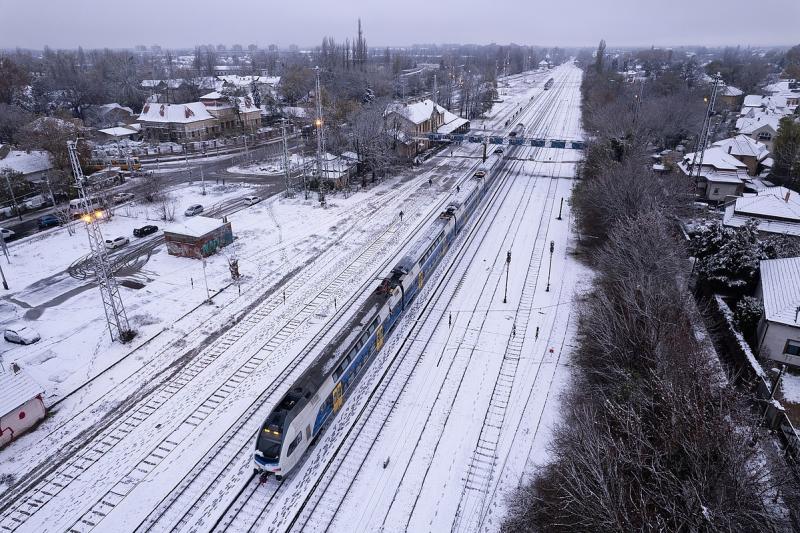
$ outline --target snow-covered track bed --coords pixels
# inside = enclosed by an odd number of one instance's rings
[[[267,319],[284,303],[281,294],[275,294],[266,300],[171,378],[158,386],[140,402],[118,416],[75,453],[62,462],[54,465],[23,487],[16,487],[4,495],[5,510],[0,520],[0,529],[13,531],[21,527],[45,505],[63,491],[157,411],[178,396],[199,375],[252,330],[261,330],[260,338],[268,338],[260,350],[240,365],[210,394],[203,399],[190,399],[199,403],[188,416],[179,421],[178,428],[155,443],[148,454],[133,467],[118,484],[108,491],[72,525],[75,531],[90,530],[123,501],[128,492],[161,464],[167,457],[251,373],[319,307],[329,305],[346,284],[363,277],[359,275],[360,269],[374,266],[377,253],[394,244],[397,225],[375,223],[386,216],[382,209],[384,201],[401,202],[415,192],[419,185],[412,181],[393,190],[378,201],[367,202],[352,213],[356,219],[382,229],[373,242],[354,257],[339,255],[338,260],[323,266],[340,274],[327,276],[312,268],[303,269],[284,289],[304,303],[294,306],[295,315],[291,318],[283,311],[278,318],[282,323]],[[324,280],[331,280],[318,291],[320,277]],[[438,201],[431,211],[442,207]],[[340,263],[351,262],[346,267]]]

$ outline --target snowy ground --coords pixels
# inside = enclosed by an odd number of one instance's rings
[[[276,175],[284,172],[284,162],[282,157],[277,157],[270,160],[244,165],[239,165],[230,167],[226,170],[231,173],[237,173],[249,175]],[[298,154],[291,154],[290,165],[291,170],[297,169],[310,162],[312,158],[302,156]]]
[[[67,277],[63,269],[87,251],[85,235],[55,234],[45,248],[23,240],[11,249],[20,287],[2,306],[21,318],[29,307],[46,309],[38,318],[46,344],[3,355],[6,361],[17,359],[47,386],[52,415],[34,431],[0,452],[0,473],[19,482],[0,495],[0,525],[24,531],[210,530],[219,518],[234,531],[247,527],[350,530],[422,530],[499,528],[505,495],[543,459],[552,421],[558,417],[558,392],[569,376],[569,345],[575,323],[571,304],[587,275],[569,253],[574,245],[568,199],[577,155],[574,151],[523,147],[510,159],[482,221],[477,222],[441,270],[442,291],[425,293],[418,301],[419,326],[408,315],[346,406],[304,463],[279,489],[251,483],[253,436],[263,418],[314,355],[313,351],[388,269],[409,239],[440,211],[458,181],[477,165],[480,147],[464,145],[435,158],[419,170],[349,196],[330,198],[327,210],[311,200],[273,198],[230,215],[244,279],[240,292],[230,285],[225,255],[215,255],[206,268],[215,303],[208,306],[200,262],[170,257],[159,247],[135,278],[145,283],[143,290],[122,289],[129,316],[141,325],[133,346],[110,345],[103,329],[97,289]],[[508,120],[527,121],[536,137],[579,138],[579,70],[567,65],[551,74],[515,77],[484,127],[500,133]],[[149,216],[136,208],[118,210],[106,234],[127,234]],[[237,209],[232,199],[252,191],[227,187],[210,193],[230,211]],[[506,250],[513,249],[507,304],[502,304],[503,263]],[[181,192],[180,209],[195,201],[208,205],[195,188]],[[555,243],[550,291],[543,290],[551,240]],[[495,456],[490,469],[479,469],[480,452]],[[541,84],[552,74],[557,86],[544,93]],[[487,453],[477,446],[479,438],[490,447]],[[554,220],[564,197],[562,220]],[[85,309],[98,309],[96,317],[85,316]],[[367,397],[375,386],[387,392]],[[392,357],[403,344],[404,357]]]

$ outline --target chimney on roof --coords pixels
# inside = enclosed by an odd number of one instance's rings
[[[731,147],[729,144],[727,153],[730,154],[731,154],[732,149],[732,145]]]
[[[787,204],[788,203],[790,196],[790,192],[792,191],[787,190],[785,195],[784,200]]]

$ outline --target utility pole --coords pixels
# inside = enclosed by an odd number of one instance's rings
[[[286,192],[287,198],[290,194],[291,188],[291,172],[290,161],[287,138],[286,131],[286,121],[284,117],[281,121],[282,143],[284,162],[285,175],[286,187]]]
[[[112,341],[118,340],[124,343],[132,339],[133,333],[130,328],[122,300],[109,263],[105,247],[105,242],[98,221],[104,216],[101,211],[93,212],[82,169],[77,156],[77,141],[67,141],[68,152],[75,180],[75,185],[78,190],[83,215],[82,219],[86,224],[95,274],[101,293],[101,297],[108,326]]]
[[[507,303],[507,293],[509,273],[510,268],[511,256],[511,252],[509,251],[507,252],[506,263],[506,279],[505,286],[503,303]]]
[[[204,175],[204,166],[206,154],[205,146],[203,146],[202,149],[203,151],[202,156],[203,154],[203,159],[200,164],[201,185],[202,189],[202,195],[204,196],[206,195]]]
[[[322,110],[322,104],[320,80],[320,71],[319,66],[315,67],[316,77],[316,90],[315,94],[316,104],[316,114],[315,125],[317,129],[317,151],[316,158],[318,182],[318,198],[321,205],[325,206],[325,199],[323,183],[323,154],[325,149],[324,142],[324,129]]]
[[[547,279],[546,292],[550,292],[550,281],[552,266],[552,261],[554,249],[554,241],[550,241],[550,250],[549,264],[548,275]]]
[[[559,213],[557,219],[558,220],[562,220],[562,211],[564,198],[562,197],[560,201]]]
[[[4,171],[3,174],[5,178],[9,193],[12,199],[13,204],[18,216],[20,221],[22,220],[21,211],[16,199],[12,186],[10,182],[9,173],[8,171]]]

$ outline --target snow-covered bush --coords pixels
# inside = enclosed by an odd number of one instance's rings
[[[734,294],[743,294],[749,292],[756,282],[760,261],[766,257],[764,246],[758,237],[757,223],[749,222],[738,228],[725,227],[719,222],[703,227],[692,238],[690,249],[697,260],[696,271],[700,280],[709,283],[713,289]]]
[[[755,335],[758,323],[763,313],[763,305],[760,299],[752,296],[744,296],[738,302],[735,307],[734,316],[736,326],[749,342]]]

